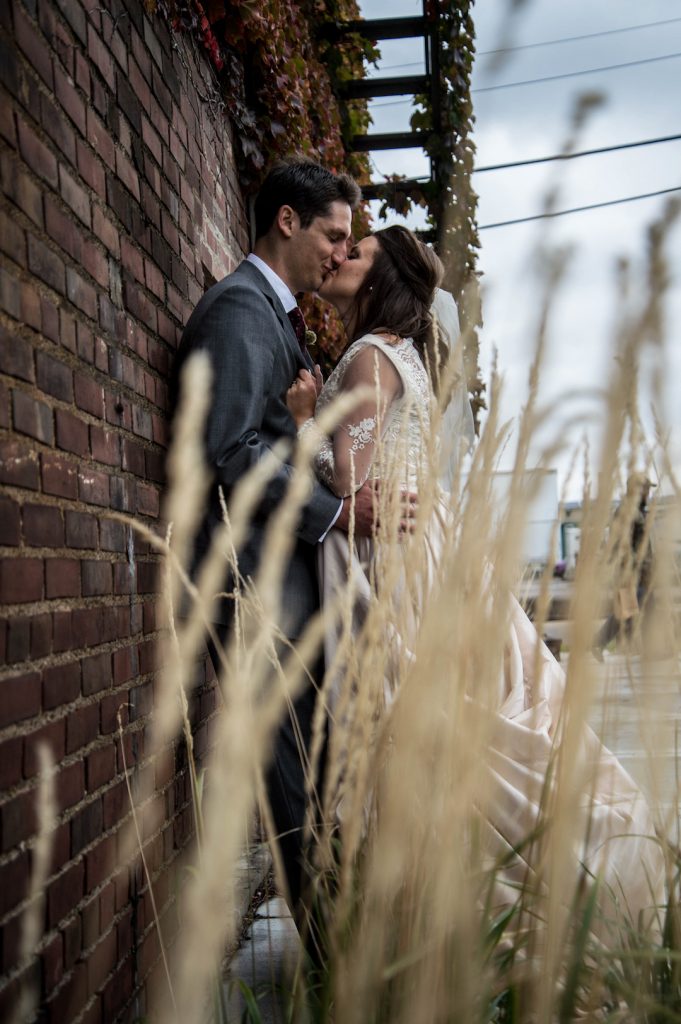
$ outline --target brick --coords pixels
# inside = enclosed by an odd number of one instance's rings
[[[36,381],[41,390],[55,398],[68,403],[73,402],[73,372],[65,363],[53,358],[45,352],[40,351],[36,352]]]
[[[100,701],[100,711],[101,731],[103,735],[107,735],[119,729],[119,716],[121,725],[124,729],[129,720],[127,701],[127,694],[118,692],[114,694],[102,697]]]
[[[76,499],[78,495],[78,484],[76,472],[76,465],[56,453],[51,452],[40,455],[42,487],[45,493],[57,496]]]
[[[0,210],[0,247],[2,252],[20,266],[26,267],[26,241],[25,234],[17,222]]]
[[[141,515],[158,518],[160,503],[160,496],[157,488],[137,480],[136,485],[136,510]]]
[[[82,935],[80,915],[76,914],[64,927],[62,932],[64,943],[64,966],[66,971],[69,971],[79,957],[82,949]]]
[[[59,611],[52,614],[52,645],[54,653],[59,653],[70,650],[77,645],[74,639],[74,635],[72,625],[72,615],[70,611]]]
[[[36,376],[33,358],[34,352],[33,347],[23,338],[7,331],[0,327],[0,373],[26,381],[31,384],[35,381]]]
[[[98,798],[85,807],[72,818],[70,823],[71,831],[71,856],[75,858],[83,849],[91,843],[102,830],[102,800]]]
[[[55,104],[42,93],[40,99],[40,117],[42,126],[45,132],[58,148],[71,166],[75,166],[76,160],[76,142],[75,135],[72,125]]]
[[[94,64],[98,69],[112,93],[115,92],[115,79],[114,64],[109,49],[102,41],[97,34],[92,24],[88,24],[88,54]]]
[[[115,147],[110,133],[92,109],[88,108],[86,115],[87,119],[87,139],[91,147],[111,170],[115,170]]]
[[[153,428],[151,415],[149,411],[137,405],[132,405],[132,424],[134,433],[149,440],[153,439]]]
[[[145,450],[139,443],[128,438],[123,437],[121,447],[121,464],[123,469],[140,477],[145,475]]]
[[[68,868],[49,885],[47,893],[47,912],[48,928],[52,929],[60,923],[70,912],[73,906],[77,905],[83,895],[84,889],[84,863],[81,861]],[[66,1015],[61,1019],[66,1020]]]
[[[86,649],[97,646],[106,640],[102,629],[103,611],[102,607],[87,607],[73,610],[72,615],[73,630],[79,641],[79,646]]]
[[[37,453],[21,441],[2,439],[0,443],[0,483],[4,483],[10,486],[25,487],[31,490],[37,490],[40,485],[40,472]]]
[[[91,892],[112,876],[116,861],[116,836],[108,836],[87,852],[85,857],[86,869],[86,891]],[[100,928],[107,926],[116,910],[115,903],[115,884],[111,882],[99,899]],[[113,907],[110,906],[113,896]],[[102,800],[106,799],[105,793]],[[104,828],[108,828],[105,823]]]
[[[0,165],[1,169],[2,188],[6,196],[39,227],[43,226],[42,191],[19,167],[16,161],[10,160],[9,155],[5,154]]]
[[[80,410],[87,412],[99,419],[104,419],[104,392],[101,385],[90,377],[82,373],[76,372],[74,376],[74,389],[75,403]]]
[[[91,515],[71,510],[65,510],[65,529],[66,545],[71,548],[89,549],[93,550],[97,548],[98,535],[97,520]]]
[[[0,306],[12,317],[17,320],[21,321],[21,309],[19,285],[16,277],[7,273],[4,269],[0,268]]]
[[[67,664],[49,667],[43,670],[42,679],[43,707],[48,710],[68,704],[77,699],[80,693],[81,677],[80,662],[72,662]]]
[[[90,992],[97,992],[106,978],[116,965],[117,957],[117,934],[116,929],[112,929],[97,945],[87,961],[88,975],[88,988]]]
[[[77,352],[80,359],[92,365],[94,362],[94,334],[85,324],[79,321],[77,325]]]
[[[9,403],[9,393],[6,384],[0,380],[0,427],[6,430],[9,430],[11,425]]]
[[[58,65],[55,65],[54,76],[55,95],[57,100],[82,135],[86,134],[86,118],[85,105],[75,86],[74,81],[62,72]]]
[[[110,501],[110,478],[107,473],[94,469],[81,467],[78,471],[78,491],[80,499],[87,503],[107,507]]]
[[[50,300],[41,295],[41,310],[42,332],[44,336],[55,343],[59,343],[59,310]]]
[[[86,190],[81,187],[63,165],[59,166],[60,194],[66,203],[88,228],[91,224],[91,218],[90,201]]]
[[[0,727],[5,727],[35,716],[40,713],[41,705],[41,676],[39,671],[3,679],[0,683]]]
[[[116,173],[121,181],[139,204],[140,201],[140,192],[139,177],[132,164],[120,148],[116,153]]]
[[[64,526],[60,509],[53,506],[39,505],[26,503],[22,510],[24,540],[27,546],[34,547],[62,547],[64,543]]]
[[[136,676],[138,671],[137,652],[136,646],[128,646],[114,651],[112,656],[114,685],[117,686],[131,679]]]
[[[38,332],[41,327],[41,309],[40,296],[33,284],[27,281],[21,282],[20,295],[20,300],[21,318],[24,323]]]
[[[106,652],[82,659],[82,671],[83,693],[88,696],[109,688],[112,683],[112,661],[110,653]]]
[[[93,216],[92,230],[113,256],[117,258],[120,256],[120,244],[118,232],[111,221],[97,204],[93,204],[92,212]]]
[[[31,654],[30,643],[30,618],[11,616],[7,622],[6,639],[6,663],[12,665],[26,661]]]
[[[45,596],[49,599],[68,597],[79,597],[81,592],[80,585],[80,564],[76,559],[58,558],[52,558],[45,561]]]
[[[17,736],[4,740],[0,745],[0,787],[4,791],[17,784],[22,778],[23,737]],[[1,891],[7,883],[4,875],[6,864],[3,868],[3,884],[0,888],[0,914],[5,912],[5,903]]]
[[[108,290],[109,286],[109,260],[105,253],[93,242],[87,241],[83,247],[82,261],[83,269],[99,284],[101,288]],[[95,314],[92,319],[97,319]]]
[[[110,482],[110,504],[112,509],[121,512],[130,512],[134,511],[134,487],[132,481],[117,475],[112,475]]]
[[[111,595],[112,591],[112,568],[110,562],[99,560],[83,560],[81,564],[81,588],[83,597]]]
[[[76,325],[75,318],[66,310],[63,307],[59,309],[59,321],[60,325],[59,338],[59,343],[74,354],[77,352],[76,329]]]
[[[86,778],[88,791],[92,793],[111,780],[116,772],[116,752],[113,744],[107,746],[94,751],[86,757]]]
[[[66,746],[67,754],[71,754],[92,742],[99,734],[99,710],[96,704],[91,704],[72,711],[66,719]]]
[[[22,157],[32,171],[54,189],[58,187],[58,179],[57,160],[49,148],[45,145],[31,128],[19,117],[17,123],[19,146]]]
[[[83,235],[71,218],[63,211],[61,207],[48,196],[45,196],[45,228],[50,237],[59,247],[76,261],[80,263],[83,243]]]
[[[56,988],[63,976],[64,968],[63,937],[59,932],[50,940],[42,951],[40,955],[42,982],[42,990],[47,997]]]
[[[85,281],[83,277],[69,266],[66,271],[66,290],[69,300],[90,318],[96,321],[98,316],[97,294],[93,286]]]
[[[36,830],[35,793],[31,792],[23,792],[0,806],[0,851],[5,852],[15,847],[21,842],[34,834]]]
[[[52,652],[52,619],[51,615],[47,613],[32,617],[30,635],[31,653],[34,658],[41,658],[46,656]]]
[[[144,283],[144,261],[142,255],[137,247],[124,236],[121,240],[121,261],[124,268],[136,278],[138,282]]]
[[[25,603],[42,599],[44,586],[44,568],[42,559],[34,558],[23,558],[19,559],[5,558],[0,560],[0,603],[9,604]]]
[[[131,314],[143,323],[155,334],[157,325],[157,313],[156,308],[141,289],[136,286],[132,281],[126,280],[124,283],[123,293],[125,306]]]
[[[29,780],[40,772],[40,764],[38,750],[40,744],[46,744],[55,764],[59,764],[65,754],[65,719],[62,718],[47,724],[24,737],[24,777]]]
[[[45,39],[38,35],[19,5],[15,4],[13,9],[14,13],[14,27],[17,43],[27,58],[30,66],[38,73],[49,89],[53,89],[53,75],[51,55],[50,49]]]
[[[103,167],[87,143],[80,139],[76,141],[77,165],[80,176],[103,200],[106,196],[106,175]]]
[[[0,496],[0,545],[18,546],[20,542],[20,517],[19,506],[13,501],[7,497]]]
[[[89,443],[89,428],[86,422],[64,409],[55,409],[56,440],[57,446],[61,449],[86,458],[90,454]]]
[[[15,430],[48,444],[53,444],[54,438],[52,411],[50,407],[35,399],[25,392],[14,390],[12,394],[12,411]]]
[[[102,550],[117,552],[124,552],[126,549],[126,533],[125,526],[121,523],[111,519],[102,518],[100,522],[100,546]]]
[[[28,239],[28,261],[29,269],[43,282],[61,294],[65,293],[66,274],[63,259],[56,253],[47,247],[44,243],[29,234]]]
[[[117,432],[107,430],[98,426],[92,425],[90,429],[90,445],[93,459],[111,466],[119,466],[121,462],[120,440]]]

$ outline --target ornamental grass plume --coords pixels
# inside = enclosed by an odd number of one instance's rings
[[[186,365],[183,407],[170,464],[166,539],[137,526],[163,558],[163,639],[150,758],[161,757],[183,730],[191,768],[198,839],[178,894],[180,928],[152,1003],[151,1020],[204,1021],[215,995],[224,951],[237,936],[234,891],[237,867],[259,805],[278,864],[263,781],[277,724],[308,679],[307,669],[331,634],[334,640],[321,690],[309,763],[311,859],[315,882],[315,920],[327,959],[320,978],[299,973],[297,985],[321,988],[318,1019],[344,1024],[427,1021],[532,1021],[681,1019],[678,883],[678,790],[661,771],[660,747],[673,745],[678,717],[678,616],[672,598],[678,582],[671,544],[679,517],[679,490],[659,427],[658,471],[676,495],[659,529],[655,503],[649,518],[656,535],[655,605],[640,636],[633,634],[628,685],[637,710],[634,725],[653,756],[636,768],[652,801],[657,832],[625,840],[665,851],[666,906],[651,876],[648,905],[631,908],[625,891],[600,877],[601,864],[586,866],[579,859],[599,813],[592,763],[584,755],[585,726],[591,721],[606,738],[619,729],[621,708],[589,655],[612,560],[629,527],[626,508],[603,544],[622,470],[650,462],[636,409],[637,367],[643,352],[663,365],[661,306],[666,278],[663,228],[650,233],[648,291],[639,309],[629,308],[618,329],[613,377],[601,395],[604,441],[597,461],[598,493],[585,489],[582,543],[573,592],[569,657],[547,761],[514,781],[534,805],[531,813],[516,815],[504,771],[503,722],[498,714],[501,686],[515,655],[509,644],[524,524],[540,468],[551,463],[563,437],[546,443],[542,461],[530,462],[531,445],[548,418],[537,397],[551,312],[564,267],[563,257],[546,261],[528,400],[521,417],[512,481],[502,516],[496,513],[492,485],[508,427],[499,421],[500,379],[491,380],[490,413],[467,474],[457,472],[447,495],[439,487],[438,424],[443,410],[433,407],[415,487],[420,496],[412,534],[401,535],[404,441],[378,453],[383,466],[372,568],[372,598],[359,610],[358,581],[350,567],[333,603],[312,620],[294,649],[282,635],[281,581],[298,514],[311,486],[311,441],[296,446],[290,491],[269,522],[261,573],[254,581],[238,577],[238,552],[263,488],[288,449],[282,445],[242,481],[225,507],[224,522],[194,583],[188,579],[188,555],[206,480],[194,442],[205,412],[206,368],[200,361]],[[234,632],[220,650],[219,709],[199,784],[187,707],[195,665],[227,565],[233,567]],[[141,847],[155,828],[150,772],[137,785]],[[526,639],[538,668],[549,596],[547,571],[540,582],[534,633]],[[323,792],[314,791],[315,767],[324,747],[328,719],[330,735]],[[347,414],[353,396],[328,410],[327,431]],[[214,998],[213,1019],[225,1020],[224,1002]],[[290,1019],[301,1018],[294,998]]]

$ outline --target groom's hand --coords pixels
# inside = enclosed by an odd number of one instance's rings
[[[334,526],[348,533],[350,524],[351,510],[354,504],[354,533],[358,536],[372,536],[378,520],[378,495],[376,486],[374,481],[366,481],[354,495],[343,499],[342,510]]]
[[[366,482],[354,495],[343,499],[342,509],[335,526],[348,533],[351,509],[354,499],[354,533],[358,536],[372,536],[375,529],[378,525],[379,513],[379,500],[380,480],[372,480]],[[412,533],[418,511],[418,497],[416,493],[403,491],[401,495],[402,508],[399,529],[401,533]]]

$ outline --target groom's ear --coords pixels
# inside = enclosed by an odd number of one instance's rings
[[[284,205],[279,208],[276,218],[276,224],[280,232],[287,238],[291,238],[296,228],[300,228],[300,218],[294,209],[288,205]]]

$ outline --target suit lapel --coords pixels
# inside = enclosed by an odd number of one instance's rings
[[[267,280],[254,264],[244,259],[233,273],[243,274],[260,290],[271,305],[281,325],[284,338],[289,347],[299,359],[303,357],[297,337],[287,314],[278,296]],[[305,361],[309,368],[314,368],[308,353]]]

